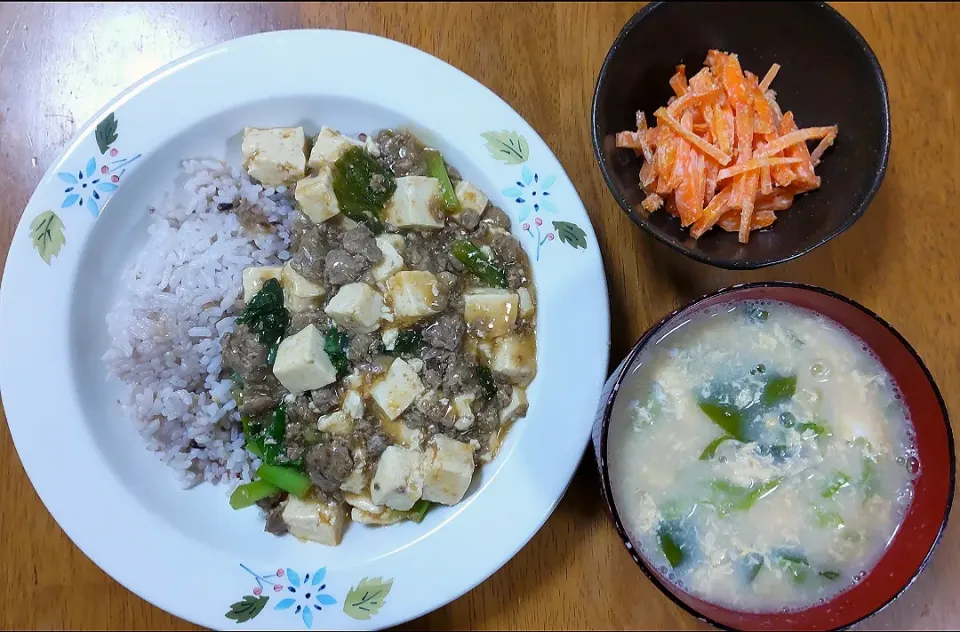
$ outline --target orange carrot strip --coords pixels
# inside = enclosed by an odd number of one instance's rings
[[[764,155],[770,155],[806,141],[816,139],[821,139],[831,135],[835,136],[838,132],[837,126],[829,126],[827,127],[814,127],[797,130],[785,134],[767,145],[763,152]]]
[[[741,201],[741,218],[739,230],[738,241],[744,244],[748,243],[751,226],[751,222],[753,217],[757,190],[757,174],[750,173],[744,176],[745,180],[743,197]]]
[[[691,236],[697,239],[710,229],[717,221],[728,209],[732,193],[732,186],[728,186],[715,196],[703,211],[699,220],[696,222],[691,230]]]
[[[661,107],[655,113],[656,118],[674,131],[686,141],[698,148],[699,150],[713,158],[722,165],[728,164],[731,160],[731,156],[725,154],[716,147],[708,143],[701,138],[695,135],[692,131],[684,129],[682,126],[665,108]]]
[[[654,182],[657,176],[652,162],[644,162],[639,172],[641,186],[646,190]]]
[[[637,132],[625,131],[617,132],[616,139],[616,146],[619,148],[641,148],[641,143],[640,134]]]
[[[771,175],[771,167],[766,165],[760,168],[760,190],[761,194],[768,194],[772,193],[773,187]]]
[[[802,188],[805,192],[819,187],[819,179],[815,174],[813,163],[805,141],[801,141],[784,148],[784,156],[801,158],[802,162],[792,167],[793,172],[798,175],[791,186]],[[788,111],[784,116],[781,122],[781,133],[785,135],[779,140],[798,131],[792,112]]]
[[[651,213],[657,210],[663,206],[663,199],[659,195],[652,193],[647,196],[641,203],[643,209]]]
[[[705,177],[704,204],[708,204],[716,196],[719,169],[719,165],[713,160],[705,156]]]
[[[768,71],[760,82],[759,86],[762,91],[767,91],[780,70],[780,65],[776,63],[773,63]]]
[[[792,204],[794,195],[792,193],[776,192],[770,195],[758,197],[755,206],[755,212],[760,213],[766,211],[782,211],[788,209]]]
[[[829,135],[824,137],[811,154],[811,160],[814,166],[818,165],[823,154],[834,142],[836,138],[836,135]]]
[[[723,59],[721,79],[729,99],[736,104],[747,102],[749,89],[737,56],[734,54],[728,54]]]
[[[754,158],[720,170],[717,177],[721,181],[751,171],[758,170],[764,167],[771,167],[776,165],[795,164],[803,162],[801,158]]]
[[[690,106],[697,105],[714,100],[722,94],[722,90],[718,87],[702,93],[696,93],[692,90],[688,91],[682,96],[678,98],[668,105],[667,110],[671,115],[676,116],[681,113],[681,111]]]
[[[685,72],[685,65],[681,64],[676,67],[676,72],[669,81],[669,84],[674,91],[677,97],[682,97],[688,90],[688,84]]]
[[[703,66],[689,81],[689,90],[699,93],[704,93],[710,90],[719,88],[715,81],[709,68]]]
[[[752,231],[768,227],[773,224],[776,218],[775,214],[771,211],[757,212],[751,220],[750,229]],[[739,232],[740,219],[735,212],[731,211],[723,215],[717,223],[719,227],[728,232]]]

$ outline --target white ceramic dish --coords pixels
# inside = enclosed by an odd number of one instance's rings
[[[584,207],[558,161],[533,129],[497,96],[458,70],[418,50],[378,37],[339,31],[289,31],[246,37],[198,52],[161,69],[122,94],[93,118],[45,175],[23,214],[9,253],[0,296],[0,384],[10,429],[23,465],[46,507],[73,541],[104,570],[140,596],[178,616],[209,628],[247,627],[289,629],[379,628],[399,624],[450,602],[493,574],[533,536],[559,502],[584,451],[607,368],[609,341],[608,302],[601,257]],[[123,417],[100,358],[108,345],[104,319],[122,269],[145,238],[149,205],[172,187],[181,158],[214,156],[238,165],[240,132],[244,126],[303,125],[314,134],[322,123],[351,134],[396,126],[412,128],[511,215],[515,230],[531,256],[539,299],[538,375],[529,392],[531,412],[512,429],[496,461],[483,468],[461,505],[432,511],[423,523],[374,528],[352,524],[336,549],[265,534],[256,511],[231,511],[223,485],[180,490],[172,472],[146,451],[132,423]]]

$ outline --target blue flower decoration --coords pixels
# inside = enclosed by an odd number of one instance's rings
[[[513,199],[520,207],[518,221],[522,222],[529,217],[531,213],[535,214],[541,211],[556,213],[557,209],[552,203],[549,190],[556,180],[555,176],[540,177],[538,173],[532,171],[524,164],[521,173],[521,180],[516,181],[516,186],[507,188],[502,191],[503,195]]]
[[[338,600],[323,592],[327,587],[323,582],[326,571],[325,566],[312,574],[307,574],[302,578],[292,569],[286,569],[285,574],[288,582],[287,591],[289,596],[276,603],[275,610],[287,610],[295,606],[294,614],[300,614],[306,628],[311,628],[314,617],[313,611],[322,611],[322,607],[336,604]]]
[[[97,173],[97,161],[92,156],[87,163],[84,169],[77,171],[75,176],[72,172],[59,172],[58,177],[69,186],[63,190],[66,195],[60,208],[67,208],[76,204],[82,207],[86,201],[87,207],[95,217],[99,214],[102,198],[101,193],[106,194],[112,193],[119,187],[113,182],[103,180],[99,177],[93,178]]]

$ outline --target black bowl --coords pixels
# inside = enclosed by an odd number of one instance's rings
[[[754,269],[788,261],[814,249],[851,227],[866,209],[882,182],[888,162],[891,132],[887,88],[879,62],[865,40],[847,20],[825,3],[786,2],[714,3],[658,2],[645,6],[628,21],[607,54],[596,84],[592,108],[594,152],[609,189],[631,219],[654,238],[697,260],[727,269]],[[740,245],[735,234],[716,229],[694,241],[676,219],[663,211],[648,214],[638,206],[644,197],[638,175],[641,163],[631,150],[615,148],[616,132],[635,129],[635,112],[642,109],[649,116],[673,94],[667,83],[677,64],[685,63],[690,77],[701,67],[709,49],[738,53],[742,67],[761,77],[774,62],[782,66],[772,86],[783,111],[792,110],[799,127],[838,124],[839,137],[816,170],[822,185],[817,191],[797,196],[791,209],[779,214],[772,228],[751,233],[750,243]]]

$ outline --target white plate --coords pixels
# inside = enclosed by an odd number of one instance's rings
[[[0,296],[0,383],[11,432],[25,469],[47,508],[72,540],[104,570],[135,593],[177,616],[211,628],[235,629],[239,623],[225,617],[235,602],[256,618],[244,627],[295,629],[379,628],[399,624],[450,602],[493,574],[533,536],[559,502],[584,452],[607,366],[609,343],[608,302],[601,258],[588,216],[562,166],[534,130],[497,96],[458,70],[416,49],[377,37],[339,31],[289,31],[242,38],[193,54],[147,77],[95,115],[46,174],[29,202],[11,245]],[[515,230],[531,256],[539,299],[538,376],[529,390],[530,414],[513,428],[496,460],[484,468],[462,504],[432,511],[423,523],[378,528],[351,525],[341,546],[333,548],[265,534],[257,511],[231,511],[223,488],[207,485],[183,492],[170,471],[145,449],[132,423],[123,417],[100,359],[108,344],[104,318],[122,270],[145,238],[149,205],[172,187],[181,158],[214,156],[238,164],[241,128],[302,125],[314,134],[322,123],[351,134],[399,125],[413,128],[512,216]]]

